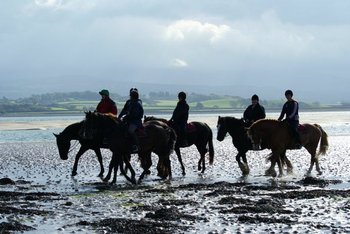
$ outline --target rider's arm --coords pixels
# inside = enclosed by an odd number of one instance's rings
[[[284,104],[280,115],[278,119],[279,121],[282,120],[285,114],[285,108],[286,104]]]

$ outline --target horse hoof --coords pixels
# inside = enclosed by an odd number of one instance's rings
[[[103,173],[100,173],[100,175],[99,173],[97,177],[103,178]]]
[[[135,178],[132,178],[131,181],[132,184],[137,184],[137,182]]]
[[[71,176],[76,176],[77,174],[77,172],[72,172]]]
[[[318,173],[318,177],[319,176],[323,174],[320,170]]]
[[[108,182],[110,178],[107,178],[107,177],[103,179],[103,182]]]
[[[275,171],[267,170],[265,173],[266,176],[270,176],[275,177],[277,176],[277,173]]]
[[[181,174],[184,176],[187,174],[184,172]]]

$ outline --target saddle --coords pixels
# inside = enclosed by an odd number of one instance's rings
[[[306,133],[307,130],[305,125],[301,124],[299,124],[298,127],[298,132],[301,133]]]
[[[187,133],[191,133],[196,131],[196,126],[194,124],[190,122],[191,123],[187,123],[185,129]]]
[[[144,127],[142,125],[139,129],[138,127],[135,132],[136,132],[137,137],[142,138],[147,137],[147,134]]]

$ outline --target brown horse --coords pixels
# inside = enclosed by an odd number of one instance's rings
[[[276,177],[276,173],[274,169],[276,163],[278,164],[279,170],[279,176],[283,175],[281,163],[280,159],[280,155],[288,149],[295,149],[295,141],[292,134],[290,126],[284,121],[280,121],[268,119],[264,119],[256,122],[248,129],[248,135],[253,144],[253,149],[257,149],[261,147],[261,142],[264,142],[265,147],[272,150],[271,164],[270,168],[265,173]],[[325,154],[328,148],[328,137],[326,132],[317,124],[301,124],[299,130],[301,143],[310,154],[311,156],[311,163],[307,173],[310,174],[313,168],[314,164],[316,164],[316,169],[319,175],[322,174],[319,164],[318,155]],[[319,151],[317,154],[317,146],[320,141]]]
[[[194,144],[197,148],[200,154],[200,159],[198,162],[198,170],[204,173],[205,169],[205,155],[209,150],[209,164],[213,164],[214,156],[214,151],[212,138],[213,138],[212,130],[210,128],[206,123],[198,122],[191,122],[190,124],[193,126],[194,130],[187,132],[188,145],[186,146],[179,145],[177,141],[175,146],[175,150],[182,169],[182,174],[185,175],[185,168],[183,164],[181,155],[180,148],[188,147]],[[168,126],[172,127],[171,123],[165,119],[151,116],[144,116],[144,123],[150,122],[157,123],[157,122],[164,126],[164,122]]]
[[[217,141],[223,141],[228,133],[232,138],[232,142],[234,146],[238,152],[236,156],[236,160],[242,172],[243,176],[248,175],[250,170],[248,164],[246,156],[247,151],[253,150],[252,142],[248,137],[246,130],[246,124],[243,119],[238,119],[234,117],[223,117],[219,116],[217,123]],[[284,152],[281,156],[282,163],[287,165],[287,169],[288,173],[292,173],[293,167],[289,160],[286,156]],[[262,150],[264,147],[262,145]]]
[[[118,167],[122,168],[122,162],[129,161],[127,155],[130,155],[131,146],[129,137],[127,135],[126,125],[118,119],[112,117],[107,115],[103,115],[89,112],[86,115],[84,131],[86,136],[94,136],[94,138],[101,138],[106,137],[106,132],[112,133],[111,137],[111,143],[110,148],[113,153],[112,159],[109,166],[109,171],[104,181],[108,181],[111,177],[112,169],[114,169],[113,183],[116,179]],[[160,126],[148,124],[144,124],[142,131],[139,135],[140,149],[138,153],[141,162],[141,166],[144,170],[140,176],[139,181],[141,181],[145,175],[149,173],[149,169],[152,165],[151,154],[153,152],[158,155],[159,159],[158,165],[157,167],[159,176],[163,179],[168,177],[171,178],[171,166],[169,157],[174,148],[176,137],[175,132],[170,128],[166,129]]]

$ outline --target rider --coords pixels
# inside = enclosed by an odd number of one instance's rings
[[[283,106],[281,113],[278,119],[280,122],[283,118],[285,114],[287,123],[291,126],[294,138],[296,142],[295,148],[301,148],[302,146],[300,138],[298,131],[299,121],[299,113],[298,115],[299,106],[298,102],[293,99],[293,93],[290,89],[285,91],[285,96],[287,100],[287,101]]]
[[[186,127],[188,119],[189,113],[189,106],[186,101],[186,93],[182,91],[178,93],[178,100],[179,100],[176,107],[173,112],[172,116],[170,120],[173,124],[174,129],[177,133],[178,135],[178,139],[180,139],[180,145],[183,146],[187,146],[188,144],[186,134]]]
[[[99,93],[101,96],[101,100],[97,106],[96,108],[96,112],[101,113],[112,113],[113,115],[117,115],[117,108],[116,104],[109,96],[109,91],[105,89],[104,89],[99,92]]]
[[[128,132],[131,138],[132,142],[132,150],[131,148],[132,153],[137,153],[139,150],[139,143],[138,138],[135,131],[142,126],[142,119],[144,112],[142,104],[142,102],[139,98],[139,94],[137,88],[131,88],[129,93],[130,97],[130,98],[125,104],[121,112],[118,117],[124,121],[128,124]]]
[[[244,112],[244,120],[248,126],[248,127],[256,121],[260,119],[264,119],[266,117],[265,110],[263,106],[259,104],[259,99],[258,95],[254,94],[251,98],[251,100],[252,104],[248,106]]]

